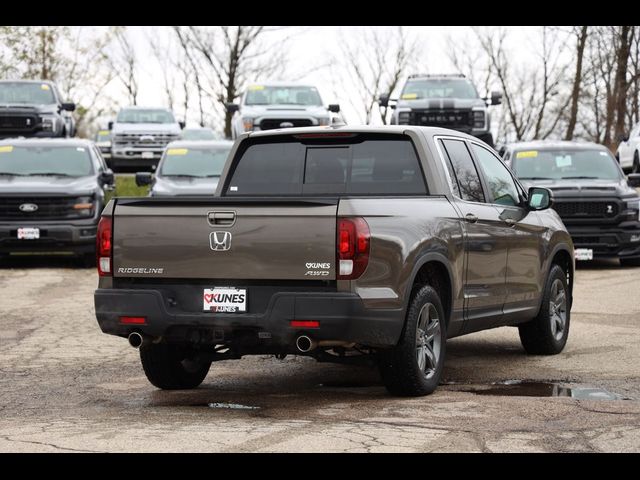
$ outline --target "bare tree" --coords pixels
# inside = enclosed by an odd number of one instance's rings
[[[397,27],[391,33],[375,29],[362,32],[359,38],[342,41],[343,70],[346,81],[352,84],[358,93],[356,101],[351,100],[352,105],[358,110],[362,112],[365,123],[371,123],[374,109],[381,94],[391,93],[395,90],[415,56],[416,48],[416,40],[408,37],[402,27]],[[383,124],[387,124],[388,107],[379,105],[379,112]]]
[[[207,83],[206,88],[203,81],[199,83],[203,90],[210,90],[216,98],[218,110],[224,112],[224,130],[227,137],[231,136],[231,114],[223,109],[225,104],[234,102],[248,82],[271,76],[283,71],[285,67],[287,36],[281,36],[278,42],[267,42],[268,34],[275,31],[283,32],[282,28],[258,26],[224,26],[207,28],[194,26],[182,29],[175,27],[184,48],[190,52],[191,61],[199,73],[199,78]]]
[[[588,26],[582,26],[578,27],[574,27],[573,32],[576,38],[576,66],[570,102],[570,114],[564,140],[572,140],[574,135],[578,114],[579,103],[581,92],[583,72],[583,64],[584,54],[588,36]]]
[[[137,105],[138,87],[138,61],[135,49],[129,38],[127,27],[116,27],[114,31],[115,41],[115,47],[109,56],[112,68],[117,78],[124,88],[127,94],[129,102],[133,105]]]

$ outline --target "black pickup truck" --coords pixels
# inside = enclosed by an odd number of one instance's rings
[[[105,191],[113,186],[113,174],[107,167],[94,144],[90,141],[78,139],[14,139],[0,141],[0,257],[12,254],[74,254],[81,257],[87,266],[95,265],[96,230],[101,211],[105,203]]]
[[[75,104],[63,101],[60,93],[56,84],[50,81],[17,80],[11,81],[0,81],[0,138],[25,137],[75,137],[75,122],[71,112],[75,111]]]
[[[595,258],[619,258],[622,265],[640,266],[640,198],[635,188],[640,185],[640,175],[633,174],[627,179],[611,152],[602,145],[586,142],[535,141],[510,144],[504,147],[504,159],[524,185],[548,187],[554,194],[554,206],[572,236],[575,248],[576,260],[591,260]]]

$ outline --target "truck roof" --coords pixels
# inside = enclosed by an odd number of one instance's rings
[[[331,125],[333,126],[287,128],[250,132],[242,134],[251,137],[265,137],[279,135],[289,135],[311,133],[329,133],[333,132],[348,133],[359,133],[402,134],[408,131],[419,132],[429,135],[437,134],[461,137],[473,140],[477,140],[477,138],[467,134],[454,130],[437,127],[432,127],[405,125],[381,125],[377,126],[367,125]]]
[[[516,149],[521,150],[525,149],[538,150],[566,149],[583,150],[598,150],[609,151],[606,147],[600,144],[594,142],[582,141],[549,140],[533,140],[535,141],[519,142],[515,142],[506,144],[505,147],[509,149]]]
[[[41,146],[45,147],[50,146],[59,146],[82,147],[90,147],[93,143],[92,141],[80,138],[35,138],[17,137],[15,138],[11,138],[0,140],[0,145],[25,146]]]
[[[47,84],[51,85],[55,83],[54,82],[50,80],[35,80],[29,79],[31,80],[17,79],[3,79],[5,80],[0,80],[0,83],[24,83],[43,84]]]
[[[200,148],[223,147],[231,147],[234,142],[229,140],[177,140],[175,141],[169,142],[165,148]]]
[[[288,81],[267,81],[265,82],[252,82],[248,84],[249,86],[254,85],[258,85],[268,87],[279,87],[277,86],[284,87],[316,87],[315,85],[307,83],[302,82]]]

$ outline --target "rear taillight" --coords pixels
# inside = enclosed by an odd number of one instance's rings
[[[359,278],[365,270],[368,264],[370,247],[370,233],[369,226],[363,218],[357,217],[339,218],[337,225],[337,261],[338,267],[337,278],[343,280],[349,280]]]
[[[96,243],[97,241],[96,250],[98,272],[100,276],[112,276],[112,237],[113,239],[112,217],[102,217],[99,222],[97,232]]]

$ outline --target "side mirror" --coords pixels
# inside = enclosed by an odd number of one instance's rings
[[[115,180],[113,171],[111,169],[107,169],[107,170],[102,171],[100,175],[100,181],[102,185],[113,185]]]
[[[340,111],[340,105],[338,104],[331,104],[329,105],[328,106],[328,110],[331,112],[335,113],[339,113]]]
[[[619,135],[618,138],[619,143],[626,142],[629,140],[629,136],[623,133]]]
[[[153,175],[152,173],[148,172],[137,172],[135,176],[135,181],[137,186],[141,187],[150,185],[152,183]]]
[[[551,207],[553,203],[553,198],[551,190],[543,187],[530,187],[528,191],[528,206],[530,210],[538,211],[547,209]]]
[[[239,109],[239,105],[234,103],[226,103],[225,106],[227,112],[230,113],[234,113],[238,111]]]
[[[62,110],[70,111],[71,112],[75,111],[76,107],[76,104],[72,102],[64,102],[66,103],[62,103],[61,106]]]
[[[184,129],[186,124],[184,121],[179,121],[178,123],[181,129]]]
[[[383,94],[379,96],[378,102],[381,107],[388,107],[390,96],[390,94],[386,93],[388,94]]]
[[[112,130],[113,128],[114,121],[113,123],[113,121],[109,121],[108,124],[108,130]]]
[[[498,105],[502,103],[502,93],[497,91],[493,91],[492,93],[491,91],[491,105]]]
[[[633,173],[628,175],[627,184],[631,187],[637,188],[640,187],[640,173]]]

